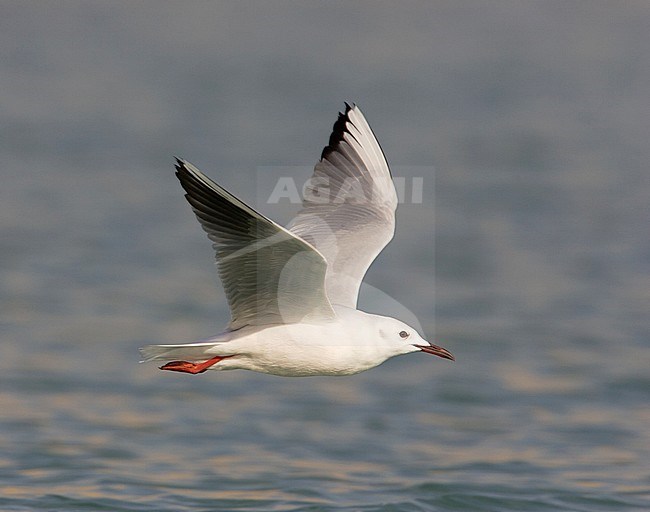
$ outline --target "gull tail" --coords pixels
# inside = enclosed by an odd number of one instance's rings
[[[153,361],[166,361],[180,359],[187,361],[199,361],[208,359],[214,355],[207,353],[208,349],[212,348],[216,345],[221,344],[218,342],[201,342],[197,343],[172,345],[149,345],[139,348],[142,358],[141,363]]]

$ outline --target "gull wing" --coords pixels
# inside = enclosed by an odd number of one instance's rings
[[[388,165],[382,150],[364,116],[356,105],[351,106],[346,103],[345,113],[340,113],[329,140],[329,145],[325,147],[305,192],[302,209],[288,226],[289,230],[318,249],[327,261],[326,292],[331,303],[356,308],[360,285],[367,270],[375,258],[392,238],[394,233],[397,196]]]
[[[321,321],[336,316],[324,291],[327,263],[322,254],[311,245],[257,212],[215,183],[190,163],[177,159],[176,174],[199,221],[213,243],[218,271],[230,306],[231,318],[228,328],[234,330],[250,325],[258,326],[262,325],[294,323],[304,321]]]

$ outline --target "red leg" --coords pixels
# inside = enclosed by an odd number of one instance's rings
[[[216,356],[201,363],[194,363],[186,361],[172,361],[159,368],[162,370],[166,370],[186,373],[195,374],[203,373],[210,367],[224,359],[228,358],[233,356]]]

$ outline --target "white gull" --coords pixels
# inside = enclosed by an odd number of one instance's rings
[[[397,196],[386,159],[370,127],[358,107],[346,104],[345,113],[340,113],[330,138],[316,166],[303,202],[302,209],[286,229],[262,215],[215,183],[190,163],[177,159],[176,174],[199,221],[213,243],[218,271],[230,306],[231,320],[223,333],[194,343],[167,345],[151,345],[141,348],[143,361],[168,361],[160,369],[195,374],[210,370],[243,369],[283,376],[351,375],[370,369],[395,356],[419,351],[452,360],[454,356],[445,349],[425,341],[415,329],[396,319],[367,313],[356,309],[360,285],[370,264],[394,236]]]

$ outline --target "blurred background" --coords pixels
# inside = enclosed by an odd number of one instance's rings
[[[650,342],[650,209],[650,5],[645,2],[489,1],[384,2],[0,1],[0,173],[0,507],[4,510],[647,510],[650,506]],[[402,315],[414,314],[428,338],[455,353],[455,363],[413,354],[392,360],[373,371],[346,378],[285,379],[243,372],[176,375],[137,362],[139,345],[191,341],[219,332],[229,314],[213,265],[213,254],[173,175],[173,154],[188,159],[233,193],[284,224],[299,207],[265,202],[276,179],[290,171],[307,178],[345,101],[358,103],[375,131],[396,176],[422,180],[422,202],[406,201],[399,207],[397,235],[366,275],[370,288],[359,307],[374,311],[377,294],[395,299]]]

